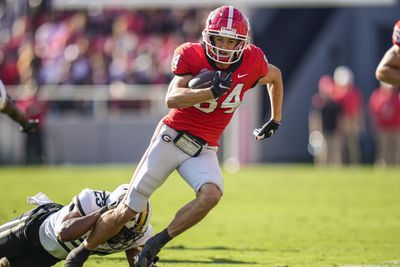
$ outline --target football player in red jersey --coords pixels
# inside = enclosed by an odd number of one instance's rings
[[[0,112],[7,114],[10,118],[17,122],[21,125],[21,129],[20,130],[25,133],[29,133],[33,131],[35,131],[38,126],[39,122],[37,119],[29,119],[24,112],[23,112],[13,103],[11,99],[7,94],[5,87],[2,81],[0,79]]]
[[[248,19],[237,9],[231,6],[222,6],[211,12],[207,19],[201,43],[184,43],[175,50],[171,69],[175,75],[169,86],[166,98],[166,104],[171,111],[164,117],[157,127],[150,144],[133,175],[129,191],[124,201],[115,210],[105,213],[98,221],[94,230],[82,245],[70,253],[64,266],[81,266],[91,252],[99,244],[119,231],[126,221],[142,210],[148,198],[167,178],[175,169],[196,192],[196,197],[179,210],[167,228],[150,239],[146,243],[138,258],[137,267],[147,267],[165,244],[172,239],[201,221],[219,201],[223,193],[223,178],[217,159],[218,140],[241,102],[245,93],[257,84],[266,84],[271,102],[271,119],[261,127],[253,131],[257,141],[272,136],[280,124],[283,93],[283,85],[280,69],[268,63],[262,50],[250,43]],[[189,81],[201,71],[217,70],[210,88],[196,89],[187,88]]]
[[[381,60],[376,70],[376,78],[380,81],[393,85],[400,85],[400,19],[395,25],[393,30],[392,41],[393,45],[385,54]]]

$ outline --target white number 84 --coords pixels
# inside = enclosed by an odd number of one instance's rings
[[[242,90],[244,85],[242,82],[241,84],[237,84],[235,87],[229,94],[221,104],[220,108],[227,109],[229,109],[224,111],[224,113],[233,113],[240,104],[241,103],[240,96]],[[217,107],[218,104],[217,99],[214,99],[194,105],[194,107],[206,113],[210,113],[214,111]]]

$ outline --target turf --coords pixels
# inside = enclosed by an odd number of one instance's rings
[[[313,166],[284,165],[268,166],[261,165],[243,168],[236,174],[225,173],[225,194],[219,205],[198,225],[169,243],[160,254],[161,260],[159,267],[222,266],[286,266],[293,267],[352,266],[400,266],[400,169],[379,170],[372,167],[356,167],[337,169],[314,168]],[[25,167],[0,167],[0,187],[4,193],[0,195],[0,222],[4,222],[30,208],[25,198],[40,191],[44,192],[54,201],[66,204],[84,187],[111,190],[119,184],[129,181],[134,169],[134,165],[128,166],[52,167],[29,168]],[[175,172],[162,187],[152,196],[153,212],[152,223],[156,231],[162,230],[173,217],[178,208],[194,197],[193,192]],[[111,266],[115,267],[127,266],[123,253],[102,257],[92,257],[85,266]]]

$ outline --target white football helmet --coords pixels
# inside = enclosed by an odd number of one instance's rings
[[[142,237],[144,233],[148,228],[152,212],[151,205],[149,201],[147,201],[147,204],[144,210],[136,215],[132,220],[125,224],[125,225],[118,234],[111,238],[106,241],[110,248],[117,250],[125,250],[131,246],[135,241]],[[129,188],[129,184],[122,184],[110,194],[109,198],[107,201],[108,204],[118,201],[121,201],[126,194]]]
[[[202,33],[203,41],[205,44],[206,48],[205,48],[207,56],[217,62],[225,64],[232,64],[240,60],[244,50],[250,42],[250,28],[248,20],[244,14],[243,14],[237,9],[232,6],[222,6],[212,11],[209,15],[206,22],[205,28]],[[238,40],[238,44],[233,50],[220,48],[215,46],[213,38],[215,36],[227,37]]]

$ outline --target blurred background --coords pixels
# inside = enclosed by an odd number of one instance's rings
[[[376,66],[391,44],[393,26],[400,17],[400,2],[393,0],[305,0],[186,1],[140,0],[90,0],[69,1],[55,0],[0,0],[0,79],[5,83],[8,94],[33,118],[41,118],[40,131],[27,136],[18,132],[18,125],[5,116],[0,116],[0,164],[77,164],[130,163],[139,161],[158,122],[167,112],[164,101],[167,85],[172,77],[170,66],[174,49],[183,42],[199,40],[204,26],[204,21],[210,11],[219,5],[230,4],[240,9],[249,17],[252,31],[252,42],[263,49],[269,61],[280,68],[283,75],[285,92],[282,124],[274,138],[256,143],[251,131],[269,119],[269,101],[265,88],[257,87],[249,92],[222,139],[219,154],[221,161],[233,170],[242,164],[262,162],[312,162],[323,165],[364,164],[399,165],[399,152],[388,161],[378,145],[383,125],[373,112],[371,96],[377,89],[385,86],[378,83],[375,77]],[[389,127],[400,138],[399,112],[385,109],[395,124]],[[398,95],[399,88],[390,88]]]

